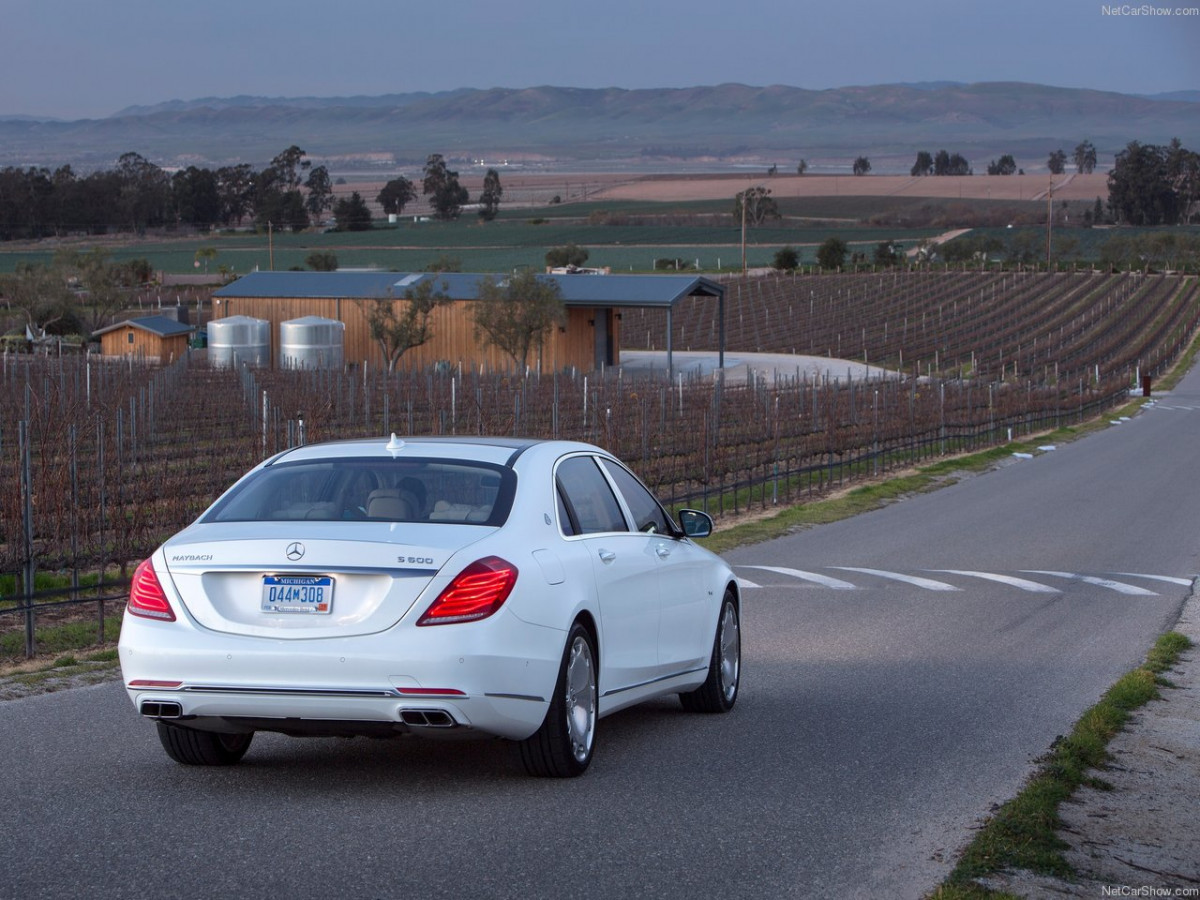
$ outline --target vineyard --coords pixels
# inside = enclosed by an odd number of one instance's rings
[[[747,278],[730,282],[725,305],[729,350],[768,351],[860,359],[896,370],[895,377],[863,381],[780,373],[740,383],[610,372],[513,375],[452,367],[391,374],[368,365],[337,372],[214,369],[195,356],[164,368],[134,362],[4,355],[0,372],[0,611],[0,631],[32,627],[33,611],[58,601],[35,593],[38,573],[96,574],[117,582],[166,537],[196,517],[232,481],[259,460],[295,444],[370,434],[496,434],[577,439],[598,443],[625,459],[670,506],[699,506],[715,514],[796,502],[838,485],[951,453],[982,448],[1084,419],[1120,402],[1140,375],[1157,375],[1169,367],[1191,340],[1200,321],[1200,281],[1167,276],[988,273]],[[705,301],[675,313],[674,348],[716,348],[719,329],[716,306]],[[626,347],[665,348],[665,315],[625,311],[621,331]]]
[[[951,271],[829,276],[777,276],[728,282],[726,325],[727,345],[731,350],[802,354],[857,359],[912,375],[971,378],[983,381],[1025,380],[1044,386],[1107,375],[1157,374],[1174,360],[1193,335],[1200,303],[1200,279],[1168,275]],[[676,349],[709,349],[718,346],[719,322],[716,300],[705,300],[674,315]],[[651,314],[633,310],[623,317],[623,345],[632,349],[666,349],[665,321]]]

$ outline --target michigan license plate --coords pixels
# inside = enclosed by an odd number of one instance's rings
[[[328,576],[263,576],[261,606],[263,612],[274,613],[330,614],[333,596],[333,578]]]

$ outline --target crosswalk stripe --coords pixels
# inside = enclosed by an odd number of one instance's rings
[[[1115,574],[1125,577],[1135,577],[1159,581],[1184,586],[1191,586],[1195,579],[1138,573],[1132,573],[1120,572]]]
[[[786,567],[766,566],[743,566],[739,568],[753,568],[782,574],[821,585],[828,588],[840,590],[853,590],[857,588],[854,584],[835,578],[801,570]]]
[[[1119,593],[1136,596],[1158,596],[1155,592],[1144,589],[1134,585],[1102,578],[1071,573],[1041,570],[1022,570],[1032,574],[1041,574],[1079,581],[1113,590]]]
[[[881,570],[866,568],[835,566],[834,568],[846,571],[852,571],[906,583],[929,590],[938,591],[959,591],[960,589],[947,583],[926,578]]]
[[[930,570],[935,572],[961,575],[988,580],[1008,585],[1027,592],[1038,593],[1062,593],[1059,589],[1030,580],[988,572],[961,570]]]
[[[950,574],[986,580],[1006,585],[1025,592],[1045,594],[1062,594],[1060,589],[1040,582],[1005,574],[973,570],[943,569],[929,569],[928,572]],[[1100,587],[1130,596],[1159,596],[1156,592],[1132,584],[1103,577],[1051,570],[1021,570],[1026,574],[1038,574],[1075,581]],[[834,590],[857,590],[866,588],[844,580],[815,572],[788,567],[764,565],[738,565],[739,570],[753,569],[780,574]],[[947,592],[955,592],[963,589],[942,581],[891,571],[865,567],[829,566],[842,571],[855,572],[905,583],[928,590]],[[1184,587],[1192,585],[1195,579],[1143,573],[1117,572],[1118,576],[1146,579]],[[764,585],[738,575],[739,586],[749,589],[761,589]]]

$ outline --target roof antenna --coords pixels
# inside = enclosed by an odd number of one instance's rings
[[[405,442],[397,437],[397,435],[393,432],[388,443],[385,448],[389,452],[395,453],[401,450],[405,447]]]

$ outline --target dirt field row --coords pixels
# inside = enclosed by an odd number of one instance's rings
[[[1045,175],[935,177],[827,175],[777,175],[771,178],[757,172],[753,175],[652,177],[607,187],[597,193],[594,199],[613,200],[686,200],[727,198],[751,185],[768,186],[775,198],[847,196],[892,196],[1010,200],[1045,200],[1052,179]],[[1105,174],[1093,173],[1088,175],[1067,174],[1053,177],[1054,199],[1092,201],[1097,196],[1107,196],[1107,178]]]
[[[954,199],[986,199],[1012,201],[1044,201],[1052,179],[1046,175],[915,177],[899,175],[778,175],[767,177],[765,170],[742,174],[642,175],[627,173],[533,173],[500,168],[504,205],[547,205],[555,195],[563,202],[588,200],[679,202],[677,201],[727,199],[754,185],[768,186],[775,198],[876,196]],[[1087,201],[1108,195],[1106,173],[1068,174],[1052,177],[1054,200]],[[338,196],[357,191],[371,204],[386,181],[352,181],[335,187]],[[483,173],[472,170],[460,172],[460,182],[475,197],[482,188]],[[423,204],[413,204],[413,212]]]

